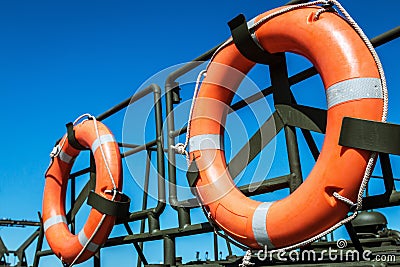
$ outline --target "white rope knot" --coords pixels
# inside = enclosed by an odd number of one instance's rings
[[[86,114],[83,114],[76,119],[73,123],[74,126],[77,125],[78,122],[83,118],[87,117],[87,119],[95,120],[96,122],[96,117],[88,113],[84,113]],[[82,123],[86,120],[84,120],[80,123]]]
[[[186,150],[186,145],[182,143],[178,143],[175,145],[171,145],[171,149],[172,148],[174,149],[176,153],[183,155],[187,154],[188,152]]]
[[[114,189],[104,190],[104,193],[109,194],[115,195],[120,194],[118,195],[123,195],[123,193],[116,188],[112,188]]]
[[[251,266],[255,265],[255,263],[252,263],[251,260],[251,250],[247,250],[245,255],[243,257],[242,263],[238,265],[240,266],[238,267],[242,267]]]
[[[60,145],[57,144],[54,148],[53,146],[52,152],[51,150],[50,157],[53,158],[58,157],[59,153],[60,155],[61,149]]]
[[[322,5],[321,9],[320,9],[315,13],[314,17],[314,21],[317,21],[322,13],[329,12],[336,12],[336,10],[332,7],[336,4],[333,1],[329,0],[328,0]]]

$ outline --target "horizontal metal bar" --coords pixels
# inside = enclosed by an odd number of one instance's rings
[[[293,1],[289,1],[286,5],[292,5],[304,3],[309,2],[309,0],[291,0]]]
[[[183,127],[177,130],[173,131],[171,131],[169,135],[171,136],[169,137],[176,137],[187,132],[187,126],[186,126],[184,127]]]
[[[73,173],[71,173],[69,177],[70,179],[73,178],[89,173],[91,170],[91,168],[89,167],[84,169],[83,169]]]
[[[371,43],[376,47],[380,46],[393,40],[400,37],[400,26],[398,26],[382,34],[371,39]]]
[[[291,177],[290,173],[289,175],[279,176],[281,177],[272,178],[259,182],[241,186],[238,188],[247,196],[253,196],[261,194],[267,193],[286,188],[288,188],[289,184],[289,180]]]
[[[37,257],[41,257],[45,256],[54,255],[54,252],[51,250],[42,250],[44,251],[39,251],[36,253]]]
[[[195,68],[200,65],[205,61],[209,60],[217,49],[225,42],[222,42],[213,48],[207,51],[203,54],[194,59],[180,68],[173,72],[167,77],[166,81],[166,85],[170,85],[174,83],[176,79]]]
[[[396,191],[392,191],[390,195],[386,194],[383,194],[365,197],[363,198],[363,202],[362,209],[365,210],[381,208],[388,207],[396,206],[400,205],[400,192]]]
[[[151,214],[153,211],[153,209],[144,209],[146,210],[142,210],[134,212],[129,215],[129,217],[127,221],[130,222],[145,219],[147,218],[149,214]]]
[[[267,179],[260,182],[249,184],[238,187],[238,188],[244,195],[248,196],[252,196],[267,193],[286,188],[288,188],[288,183],[291,176],[290,174],[286,175]],[[192,198],[184,200],[178,202],[179,206],[191,208],[195,208],[200,207],[199,203],[197,198]]]
[[[97,116],[96,119],[100,121],[105,119],[116,113],[126,107],[132,104],[141,98],[147,95],[152,92],[153,92],[153,88],[150,86],[134,94],[133,96],[126,99],[115,106],[111,108],[103,113]]]
[[[187,199],[185,200],[179,201],[177,206],[183,207],[187,207],[191,209],[194,208],[200,207],[200,206],[199,202],[197,198],[189,198],[191,199]]]
[[[264,89],[259,92],[239,101],[238,101],[232,105],[231,106],[232,110],[229,111],[229,113],[236,111],[240,109],[265,97],[271,94],[272,94],[273,90],[272,86],[271,86]]]
[[[117,143],[119,147],[134,148],[136,148],[141,145],[135,144],[130,144],[119,142]]]
[[[0,222],[0,226],[18,226],[22,227],[27,226],[39,226],[41,225],[40,222],[24,220],[19,220],[5,219],[1,219]]]
[[[129,244],[135,242],[139,242],[159,240],[163,239],[164,236],[177,237],[189,236],[193,235],[206,233],[213,232],[214,228],[208,223],[203,223],[191,225],[187,225],[185,228],[174,228],[162,230],[158,231],[154,233],[147,233],[130,235],[111,238],[105,243],[103,247],[108,247],[120,245]]]
[[[157,140],[153,140],[143,145],[137,146],[137,147],[123,153],[121,153],[121,158],[123,158],[139,152],[150,148],[156,145],[157,144]]]

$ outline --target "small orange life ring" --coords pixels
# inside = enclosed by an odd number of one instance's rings
[[[321,7],[312,6],[299,8],[271,18],[258,26],[253,36],[262,48],[270,53],[292,52],[303,56],[312,62],[320,74],[325,87],[328,106],[326,135],[320,155],[313,169],[306,180],[294,193],[279,201],[262,203],[248,198],[237,189],[227,169],[223,143],[224,128],[227,111],[236,90],[243,78],[255,64],[243,56],[233,43],[228,44],[217,52],[208,66],[207,72],[196,98],[190,125],[189,144],[190,159],[195,161],[199,170],[199,176],[195,185],[199,199],[215,223],[234,239],[252,248],[261,248],[267,245],[269,249],[282,248],[304,241],[326,230],[344,218],[349,210],[349,206],[332,196],[336,192],[352,201],[356,201],[357,195],[370,154],[370,152],[338,146],[342,120],[344,116],[372,120],[381,120],[383,109],[382,85],[378,69],[373,57],[365,44],[348,22],[333,12],[322,13],[317,21],[313,19],[314,15]],[[278,8],[258,16],[255,22],[268,15],[282,9]]]
[[[115,216],[104,215],[95,209],[91,210],[88,218],[83,228],[77,235],[73,235],[68,228],[66,219],[65,206],[65,200],[68,181],[73,164],[80,151],[71,146],[68,141],[67,135],[65,135],[56,146],[57,150],[50,166],[45,175],[46,178],[43,201],[43,225],[47,241],[53,252],[65,263],[71,264],[73,262],[78,263],[86,260],[92,256],[107,239],[115,223]],[[120,153],[119,149],[114,137],[109,129],[103,124],[95,120],[86,120],[74,127],[75,137],[79,144],[87,148],[90,148],[94,156],[96,168],[96,181],[95,192],[107,199],[112,199],[112,194],[106,193],[115,188],[110,177],[111,172],[117,190],[121,192],[122,186],[122,167]],[[96,233],[89,244],[88,242],[94,233]],[[86,250],[82,250],[86,245]]]

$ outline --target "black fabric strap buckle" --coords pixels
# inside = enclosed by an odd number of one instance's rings
[[[260,45],[255,42],[248,28],[246,20],[244,14],[240,14],[236,17],[227,23],[230,28],[233,41],[240,53],[245,57],[251,61],[258,63],[270,65],[275,62],[279,62],[280,58],[276,55],[270,53],[261,48]]]
[[[194,159],[190,164],[187,172],[186,175],[188,182],[188,183],[191,188],[195,187],[196,182],[199,177],[199,171],[196,163]]]
[[[75,134],[75,132],[73,128],[74,126],[72,122],[70,122],[66,124],[67,132],[68,143],[74,148],[78,150],[89,150],[89,148],[87,148],[79,143],[76,139]]]
[[[122,219],[127,218],[129,215],[130,202],[131,202],[130,198],[124,194],[120,194],[120,200],[118,201],[114,200],[114,201],[107,199],[93,191],[90,191],[87,201],[88,206],[89,205],[101,213],[116,217]]]

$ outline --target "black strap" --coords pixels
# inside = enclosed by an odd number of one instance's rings
[[[89,149],[83,146],[77,141],[75,136],[75,132],[73,128],[74,127],[72,122],[70,122],[66,124],[67,132],[68,143],[74,148],[80,150],[87,150]]]
[[[113,201],[103,197],[93,191],[90,191],[87,202],[88,206],[89,205],[100,212],[111,216],[115,216],[119,218],[126,218],[129,214],[130,201],[131,201],[129,197],[124,194],[120,194],[121,197],[119,201]]]
[[[400,125],[388,123],[364,120],[346,117],[343,120],[339,141],[339,145],[356,148],[383,153],[400,155]]]
[[[240,14],[236,17],[227,23],[230,28],[233,41],[241,54],[248,59],[254,62],[259,63],[265,64],[269,65],[273,63],[277,60],[277,56],[266,51],[258,44],[254,40],[251,34],[248,29],[246,20],[243,14]]]
[[[199,171],[196,163],[194,159],[189,166],[188,170],[186,174],[186,175],[188,182],[188,183],[191,188],[195,187],[196,182],[199,177]]]

